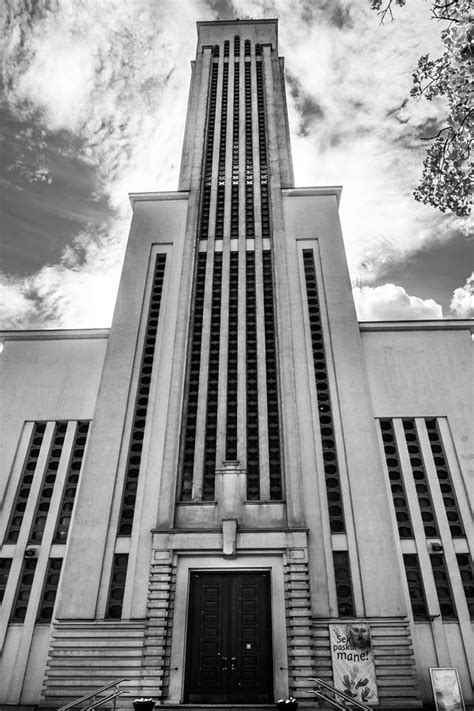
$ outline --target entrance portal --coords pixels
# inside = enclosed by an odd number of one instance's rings
[[[268,703],[273,700],[270,577],[268,573],[203,573],[191,573],[185,688],[185,703]]]

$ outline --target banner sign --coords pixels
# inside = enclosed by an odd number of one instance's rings
[[[357,701],[370,705],[378,705],[378,695],[376,683],[375,669],[369,625],[363,622],[354,622],[346,624],[330,624],[330,642],[334,684],[335,688]]]

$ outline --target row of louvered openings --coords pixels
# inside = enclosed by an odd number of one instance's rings
[[[245,205],[239,205],[239,155],[240,147],[239,138],[240,126],[239,122],[240,102],[240,61],[234,61],[232,137],[232,155],[231,176],[226,176],[226,155],[229,89],[229,65],[227,61],[219,62],[219,48],[215,47],[211,73],[207,114],[207,122],[200,209],[199,234],[201,240],[206,240],[209,236],[214,147],[216,139],[216,121],[219,66],[222,72],[222,89],[218,153],[217,186],[215,209],[215,224],[214,235],[217,240],[224,239],[224,222],[226,183],[230,183],[230,237],[237,238],[239,234],[239,216],[241,209],[245,209],[245,237],[252,240],[255,236],[253,119],[252,114],[252,68],[249,60],[244,63],[245,166]],[[268,169],[264,88],[264,77],[260,45],[256,45],[255,67],[258,126],[259,181],[260,201],[260,220],[262,237],[270,237],[269,181]],[[240,49],[240,43],[234,43],[234,56],[238,60]],[[245,41],[245,56],[250,57],[250,41]],[[229,42],[224,43],[224,58],[228,57]]]
[[[259,500],[262,494],[261,479],[261,434],[259,430],[260,392],[266,391],[268,465],[270,481],[270,500],[279,500],[283,497],[280,443],[280,424],[277,377],[277,364],[271,251],[263,250],[261,267],[257,267],[255,252],[249,251],[239,257],[239,253],[231,251],[228,272],[223,275],[223,257],[221,252],[199,252],[196,276],[192,330],[189,350],[187,399],[182,436],[181,479],[180,500],[214,500],[215,470],[223,463],[216,460],[217,446],[217,419],[219,400],[219,373],[221,365],[220,349],[222,322],[222,288],[224,279],[228,280],[228,301],[225,305],[228,316],[227,369],[226,377],[227,389],[226,396],[225,460],[245,460],[247,472],[247,500]],[[245,452],[239,451],[237,444],[239,319],[239,284],[241,279],[245,279],[245,334],[244,339],[245,349],[246,417],[246,435]],[[212,269],[212,291],[210,297],[210,331],[207,356],[207,378],[204,394],[202,387],[202,356],[206,274],[208,269]],[[202,491],[195,491],[196,459],[199,402],[203,395],[206,399]],[[264,336],[265,359],[265,389],[259,388],[258,339]],[[257,335],[257,284],[261,283],[264,317],[264,334]],[[243,269],[239,265],[239,259],[244,260]]]

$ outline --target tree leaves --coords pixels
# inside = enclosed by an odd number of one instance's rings
[[[474,26],[470,14],[470,0],[432,0],[432,18],[449,24],[440,34],[445,50],[441,57],[431,60],[428,55],[421,56],[414,74],[411,95],[420,100],[431,100],[436,97],[445,98],[448,113],[445,125],[433,136],[421,139],[431,141],[423,165],[421,181],[414,192],[415,199],[426,204],[430,204],[444,212],[449,210],[459,216],[466,216],[471,211],[474,176],[472,156],[474,148]],[[385,0],[371,0],[371,8],[378,11],[382,23],[388,11],[393,20],[392,6],[393,2],[400,6],[405,5],[405,0]]]

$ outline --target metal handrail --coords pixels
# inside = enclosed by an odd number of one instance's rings
[[[318,678],[311,678],[308,680],[316,682],[317,685],[327,690],[332,692],[346,701],[352,704],[357,708],[367,711],[367,705],[364,705],[347,695],[343,692],[336,689],[331,685],[324,681]],[[334,705],[338,708],[342,709],[347,708],[338,704],[339,699],[336,700],[322,696],[325,700]],[[309,689],[307,693],[314,694],[318,696],[322,695],[314,691],[309,691]]]
[[[337,700],[329,698],[328,697],[325,692],[320,692],[313,690],[306,692],[316,696],[321,699],[322,699],[341,711],[348,711],[348,707],[338,702]]]
[[[128,692],[124,689],[117,689],[114,693],[100,699],[84,710],[87,711],[93,711],[104,704],[113,699],[114,701],[113,707],[115,710],[115,699],[119,696],[123,695]]]
[[[127,678],[123,678],[116,680],[109,683],[100,688],[95,691],[88,694],[68,704],[61,707],[57,711],[67,711],[72,708],[74,708],[83,702],[89,699],[93,698],[104,691],[113,687],[121,683],[130,680]]]

